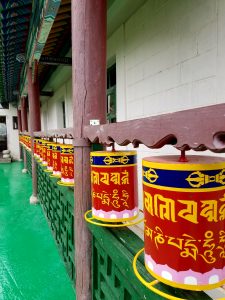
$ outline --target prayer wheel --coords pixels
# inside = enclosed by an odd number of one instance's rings
[[[74,183],[74,146],[72,145],[66,144],[68,145],[64,144],[60,146],[61,150],[60,152],[61,160],[61,183],[65,184],[66,185],[73,185]]]
[[[40,158],[39,151],[39,139],[38,138],[34,138],[34,156],[37,160],[38,159]]]
[[[47,170],[51,172],[52,170],[53,172],[53,156],[52,149],[54,144],[55,146],[55,143],[51,142],[50,141],[47,145],[47,152],[46,154],[47,158],[46,156],[47,162]]]
[[[43,140],[41,139],[38,140],[39,155],[39,162],[42,162],[43,161],[42,154],[42,148]]]
[[[42,152],[41,150],[42,164],[43,166],[47,166],[48,162],[47,164],[47,146],[49,143],[50,142],[46,140],[42,140]]]
[[[137,160],[136,151],[98,151],[94,152],[91,152],[91,174],[92,196],[92,213],[93,217],[99,220],[109,222],[121,222],[135,219],[138,214],[137,178]]]
[[[61,167],[60,154],[61,144],[55,143],[56,144],[52,144],[52,158],[53,170],[53,174],[50,176],[55,177],[61,177]]]
[[[225,158],[197,156],[189,156],[187,162],[179,162],[177,156],[168,156],[148,157],[143,159],[143,192],[145,225],[144,236],[145,266],[149,273],[160,281],[171,286],[191,290],[206,290],[218,287],[225,283]]]

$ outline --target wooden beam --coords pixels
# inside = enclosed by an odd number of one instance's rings
[[[74,193],[75,209],[74,213],[75,223],[75,246],[76,286],[76,295],[78,300],[92,300],[91,279],[91,260],[92,254],[91,235],[84,219],[84,214],[91,206],[90,159],[90,147],[84,136],[84,125],[89,125],[91,119],[98,119],[101,125],[106,122],[106,23],[106,0],[72,0],[72,54],[73,58],[72,75],[73,101],[73,121],[74,135],[75,179],[75,186]]]

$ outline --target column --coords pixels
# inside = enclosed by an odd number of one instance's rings
[[[40,94],[39,92],[38,77],[34,83],[32,80],[32,68],[28,67],[27,71],[28,87],[29,112],[30,120],[30,128],[32,159],[32,194],[30,198],[30,204],[35,204],[38,202],[37,195],[37,167],[36,162],[34,158],[34,132],[36,131],[40,131],[41,129],[40,105]]]
[[[22,96],[24,97],[21,97],[21,124],[22,132],[24,132],[28,131],[28,127],[27,112],[27,104],[26,97]],[[26,151],[24,147],[23,148],[23,154],[24,168],[22,169],[22,173],[27,173],[27,164]]]
[[[88,300],[92,299],[91,281],[91,236],[84,219],[84,214],[91,206],[90,160],[90,144],[84,138],[83,131],[84,125],[90,125],[90,120],[95,119],[99,120],[100,124],[106,123],[106,0],[72,0],[72,54],[73,58],[72,73],[73,105],[73,125],[75,168],[75,186],[74,193],[75,209],[74,213],[75,219],[75,254],[76,276],[76,291],[77,299],[84,300]]]

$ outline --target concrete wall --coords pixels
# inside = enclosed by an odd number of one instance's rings
[[[41,97],[42,104],[41,109],[41,118],[42,130],[51,129],[56,129],[63,128],[63,114],[62,103],[64,100],[65,104],[66,127],[71,127],[73,122],[72,115],[72,83],[71,74],[72,68],[67,66],[68,67],[59,67],[54,73],[50,80],[45,87],[44,90],[52,90],[54,93],[53,97]]]
[[[9,109],[0,109],[0,115],[2,116],[6,116],[7,135],[7,142],[8,148],[11,152],[12,158],[16,160],[20,159],[19,152],[18,131],[17,129],[13,129],[13,123],[12,118],[13,116],[17,116],[17,109],[13,107],[10,104]]]
[[[225,61],[224,56],[225,40],[224,27],[225,2],[217,0],[192,1],[168,0],[149,0],[110,37],[108,44],[108,60],[116,59],[117,67],[117,84],[118,120],[125,120],[145,117],[165,113],[224,102],[225,96],[224,80],[225,72]]]
[[[174,0],[148,0],[125,22],[111,35],[108,41],[108,65],[116,61],[117,71],[117,120],[122,121],[140,118],[193,108],[221,103],[225,101],[225,1],[221,0],[190,0],[186,1]],[[152,150],[141,145],[138,150],[139,182],[139,193],[140,205],[142,205],[141,166],[143,157],[152,155],[179,154],[179,152],[171,146],[166,146],[161,149]],[[215,155],[209,151],[201,153],[201,155]],[[126,148],[131,149],[132,145]]]

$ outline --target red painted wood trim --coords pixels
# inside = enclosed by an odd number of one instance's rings
[[[84,137],[88,138],[93,143],[98,142],[104,144],[110,144],[114,142],[120,145],[124,146],[132,143],[134,147],[138,147],[139,144],[143,144],[150,148],[160,148],[166,144],[172,144],[179,149],[192,149],[196,151],[203,151],[207,149],[216,152],[225,152],[225,103],[216,105],[193,109],[172,113],[135,120],[126,121],[112,124],[108,124],[96,126],[85,126],[84,133]]]

